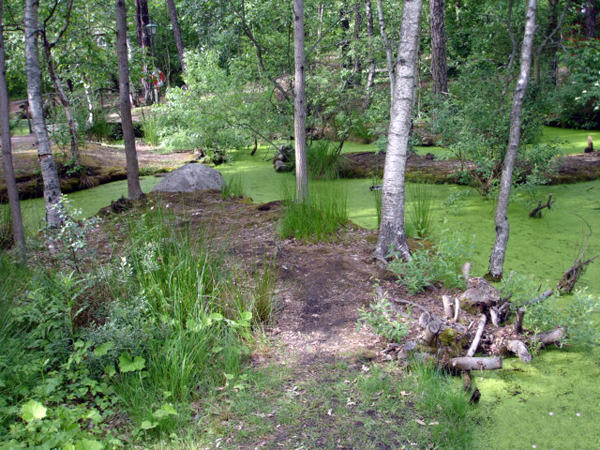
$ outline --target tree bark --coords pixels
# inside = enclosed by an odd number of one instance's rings
[[[362,110],[365,111],[370,107],[372,99],[373,91],[375,84],[376,61],[374,55],[373,43],[374,27],[372,5],[371,0],[366,0],[365,6],[366,14],[366,23],[368,42],[367,46],[368,50],[368,71],[367,76],[365,96],[363,101]]]
[[[183,75],[185,75],[185,70],[184,47],[181,32],[177,15],[177,12],[174,0],[167,0],[173,31],[173,33],[180,61]]]
[[[131,200],[137,199],[143,195],[139,180],[139,169],[137,155],[135,145],[135,139],[131,112],[128,59],[127,44],[126,40],[127,32],[127,24],[125,0],[115,0],[116,19],[117,49],[119,77],[119,101],[126,157],[128,193],[128,198]]]
[[[512,174],[517,155],[520,140],[523,102],[528,83],[535,27],[536,0],[528,0],[525,29],[521,55],[521,65],[519,78],[514,92],[511,113],[509,143],[503,166],[497,207],[495,217],[495,223],[496,237],[489,264],[489,275],[494,279],[498,280],[502,278],[503,272],[503,266],[509,235],[509,224],[507,212],[512,182]]]
[[[3,23],[3,0],[0,0],[0,121],[3,165],[12,223],[12,229],[14,244],[23,262],[26,262],[26,246],[22,218],[17,186],[12,158],[9,113],[9,100],[6,80],[5,65],[5,49],[3,35],[4,30]]]
[[[444,9],[443,0],[430,0],[430,20],[431,46],[432,62],[431,67],[433,79],[433,91],[434,95],[448,94],[448,86],[446,52],[446,39],[445,32]]]
[[[380,30],[381,37],[385,52],[389,79],[390,79],[390,90],[392,101],[395,94],[395,83],[396,81],[394,64],[393,59],[392,47],[388,39],[386,31],[386,27],[382,3],[382,0],[377,0],[377,5],[378,15]]]
[[[413,104],[414,100],[422,0],[405,0],[403,9],[398,57],[395,73],[395,92],[392,98],[392,102],[389,133],[382,188],[381,222],[375,256],[379,259],[383,259],[393,251],[398,252],[398,256],[406,260],[411,260],[405,232],[405,174]]]
[[[597,11],[596,0],[587,0],[585,4],[585,37],[588,39],[595,39],[597,36]]]
[[[494,370],[502,368],[502,359],[499,357],[458,357],[456,358],[452,358],[447,366],[447,368],[453,371],[482,370]]]
[[[51,147],[44,117],[41,87],[41,73],[38,56],[38,36],[40,32],[38,17],[39,0],[26,0],[25,7],[25,61],[27,80],[27,89],[32,118],[32,124],[38,147],[38,157],[40,164],[44,186],[44,196],[47,224],[51,227],[59,227],[62,223],[60,182],[55,163],[52,156]]]
[[[147,27],[150,22],[150,19],[147,0],[135,0],[135,9],[137,46],[144,50],[146,57],[152,49],[152,38]],[[143,71],[145,76],[143,77],[142,82],[144,100],[146,104],[152,104],[152,84],[149,79],[148,74],[148,63],[144,59]]]
[[[305,83],[305,64],[304,41],[304,0],[294,0],[293,8],[294,18],[294,33],[295,77],[294,86],[295,90],[294,111],[295,151],[296,173],[296,195],[298,201],[307,201],[309,197],[306,151],[306,106]]]

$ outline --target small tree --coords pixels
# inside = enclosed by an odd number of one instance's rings
[[[295,96],[294,109],[295,151],[297,195],[297,199],[300,201],[308,200],[308,177],[306,151],[306,106],[305,83],[305,65],[306,63],[304,49],[304,0],[294,0],[294,55],[295,67],[294,92]]]

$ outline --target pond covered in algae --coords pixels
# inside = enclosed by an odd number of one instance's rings
[[[506,361],[502,371],[477,374],[476,380],[482,396],[478,409],[481,420],[475,441],[480,449],[600,449],[600,349],[566,349],[545,351],[528,365],[514,358]],[[535,276],[542,289],[553,287],[577,255],[588,222],[595,232],[589,242],[588,256],[600,254],[600,180],[569,185],[539,187],[532,192],[515,192],[509,210],[511,231],[504,273],[512,271]],[[485,272],[494,237],[494,201],[484,199],[464,186],[436,185],[430,187],[435,226],[433,238],[447,232],[461,234],[473,247],[473,274],[481,275]],[[248,151],[233,152],[233,163],[218,168],[226,177],[241,176],[245,195],[252,197],[255,202],[266,202],[281,199],[284,184],[291,180],[292,174],[276,174],[268,158],[270,150],[264,150],[251,158]],[[347,191],[349,218],[360,226],[373,229],[377,225],[374,195],[368,188],[372,180],[340,180]],[[126,182],[122,181],[75,193],[69,196],[86,215],[91,215],[126,193]],[[545,139],[562,138],[561,150],[563,154],[578,152],[586,145],[588,132],[545,128]],[[600,263],[593,263],[578,284],[596,295],[600,295]],[[551,192],[557,205],[541,219],[530,219],[531,202],[546,198]],[[34,228],[43,215],[43,201],[39,199],[23,203],[29,228]],[[374,146],[347,144],[344,152],[375,150]],[[142,181],[143,191],[148,192],[160,179],[149,177]],[[408,209],[412,201],[408,187]],[[599,133],[594,133],[595,141],[600,141]],[[423,154],[433,149],[418,149]]]

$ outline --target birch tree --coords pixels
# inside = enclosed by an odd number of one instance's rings
[[[115,0],[117,45],[117,52],[119,72],[119,102],[126,156],[128,197],[131,200],[137,199],[143,195],[139,180],[139,168],[135,144],[135,139],[131,111],[128,58],[127,41],[127,24],[125,0]]]
[[[24,232],[18,192],[12,158],[9,113],[9,104],[5,70],[5,55],[3,19],[3,0],[0,0],[0,121],[3,165],[12,223],[13,240],[16,247],[23,260],[25,260],[26,254],[26,250]]]
[[[496,236],[489,264],[489,277],[498,280],[503,277],[503,267],[509,235],[509,224],[507,213],[512,182],[512,174],[517,156],[521,136],[522,114],[523,102],[528,84],[535,28],[536,0],[528,0],[527,7],[525,29],[521,53],[520,72],[518,80],[514,90],[510,119],[510,129],[508,146],[503,165],[497,207],[495,215],[495,224]]]
[[[375,256],[382,260],[393,250],[397,252],[402,259],[411,260],[405,232],[405,173],[411,122],[412,110],[414,102],[419,40],[422,0],[405,0],[402,14],[400,40],[395,71],[395,89],[392,101],[382,191],[381,222]]]
[[[38,56],[38,39],[40,32],[40,27],[38,21],[39,0],[25,0],[25,64],[27,79],[27,86],[28,98],[31,110],[33,131],[36,137],[38,157],[40,164],[44,187],[44,198],[46,210],[46,219],[49,227],[56,227],[62,225],[60,181],[52,154],[50,142],[44,117],[41,87],[42,83],[40,66]]]
[[[296,173],[296,189],[298,201],[307,201],[309,196],[308,185],[307,163],[306,152],[306,106],[305,83],[305,66],[304,35],[304,0],[294,0],[293,6],[294,22],[294,50],[295,72],[294,87],[295,87],[294,110],[295,153]]]

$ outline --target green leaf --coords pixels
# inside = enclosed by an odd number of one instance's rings
[[[222,314],[218,313],[213,313],[208,317],[212,320],[217,321],[221,321],[225,318],[224,317]]]
[[[94,354],[99,357],[105,356],[113,347],[114,346],[112,342],[107,342],[99,346],[94,349]]]
[[[116,370],[114,366],[112,364],[110,365],[105,366],[104,370],[106,374],[110,377],[114,376],[116,374]]]
[[[146,430],[152,429],[158,426],[158,422],[143,421],[139,429]]]
[[[153,416],[159,420],[160,420],[170,415],[178,415],[178,414],[174,407],[170,404],[163,404],[160,409],[157,410],[153,412]]]
[[[77,450],[102,450],[104,449],[104,445],[99,442],[94,440],[82,439],[77,442],[75,448]]]
[[[240,320],[243,321],[250,321],[252,318],[252,312],[248,311],[242,312]]]
[[[35,419],[43,419],[46,415],[47,408],[46,408],[40,403],[34,400],[30,400],[30,401],[23,405],[21,409],[22,415],[22,419],[28,422],[30,422]]]
[[[145,359],[137,355],[133,360],[129,354],[123,353],[119,358],[119,368],[122,373],[128,372],[132,372],[142,370],[145,366]]]

